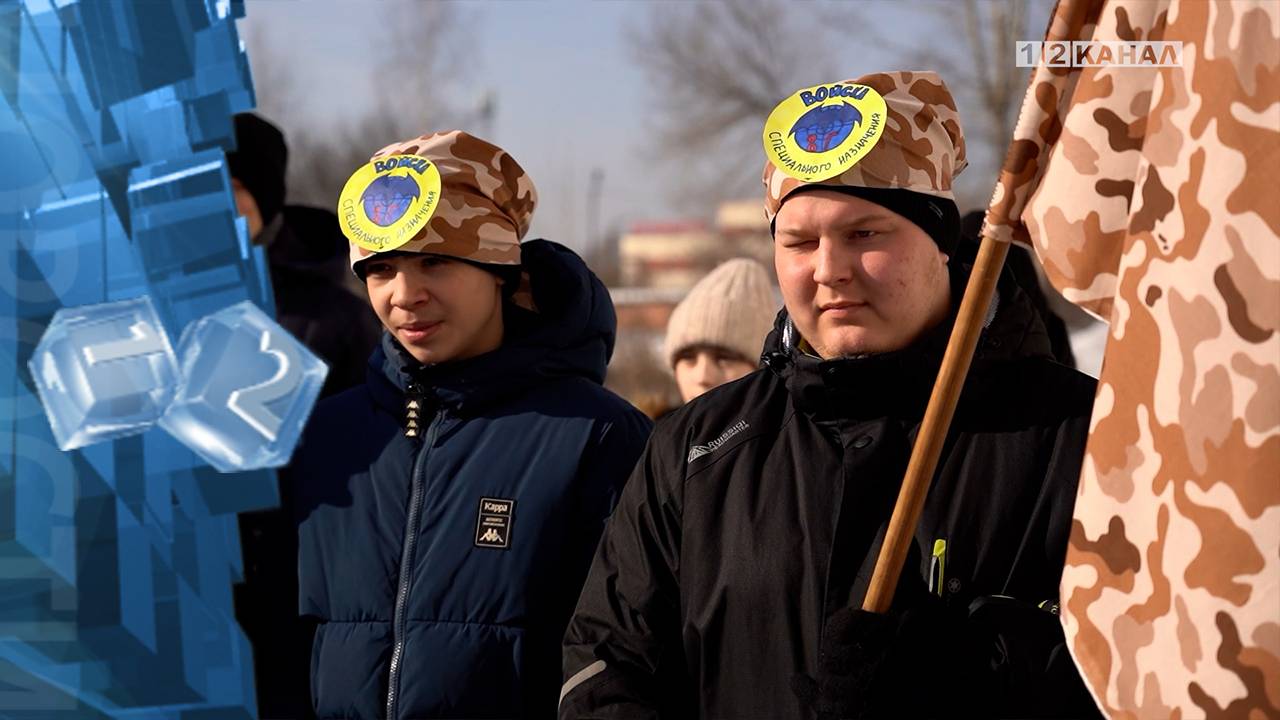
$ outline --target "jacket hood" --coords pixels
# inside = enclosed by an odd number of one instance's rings
[[[783,380],[801,408],[818,414],[833,413],[870,417],[885,414],[907,417],[920,417],[927,403],[969,279],[969,266],[950,268],[951,308],[946,319],[907,348],[873,355],[825,360],[800,349],[801,335],[784,307],[778,314],[761,355],[762,364]],[[975,352],[970,374],[981,373],[993,365],[1019,359],[1039,358],[1053,360],[1048,333],[1028,297],[1006,273],[1001,274],[993,304]]]
[[[259,242],[265,246],[271,268],[278,273],[282,271],[294,276],[304,275],[342,284],[350,270],[347,263],[348,243],[341,233],[336,215],[330,211],[318,208],[289,205],[259,235]]]
[[[535,383],[558,378],[578,377],[602,385],[616,339],[616,315],[607,289],[576,253],[560,244],[545,240],[534,240],[521,244],[521,265],[528,279],[536,313],[519,307],[508,300],[504,301],[504,340],[497,350],[467,360],[424,366],[413,358],[386,330],[369,361],[369,383],[376,400],[394,413],[400,413],[405,392],[424,392],[435,396],[436,401],[461,413],[474,413]]]

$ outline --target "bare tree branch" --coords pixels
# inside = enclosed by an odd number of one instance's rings
[[[817,7],[818,22],[781,0],[737,0],[680,4],[653,4],[643,22],[631,28],[629,39],[634,58],[646,75],[654,102],[651,122],[666,162],[679,165],[673,200],[685,208],[706,208],[724,198],[756,193],[762,154],[757,150],[759,129],[776,103],[798,88],[829,76],[831,37],[821,28],[840,27],[852,11],[840,6]],[[910,43],[891,40],[892,33],[879,33],[878,44],[905,59],[905,67],[940,70],[952,87],[963,110],[970,141],[973,170],[958,180],[961,206],[984,203],[994,180],[994,167],[1004,153],[1026,82],[1026,69],[1015,67],[1014,42],[1029,38],[1026,26],[1029,6],[1048,11],[1048,0],[949,0],[945,2],[916,2],[911,6],[924,20]],[[936,42],[932,38],[954,37],[960,42]]]
[[[648,78],[655,111],[652,122],[662,150],[662,159],[679,167],[672,200],[684,208],[705,210],[721,200],[756,194],[763,160],[759,131],[775,104],[796,89],[828,77],[831,54],[825,32],[800,19],[793,6],[780,0],[736,0],[685,4],[654,4],[642,22],[629,29],[628,40],[634,58]]]
[[[954,0],[944,3],[919,4],[913,7],[934,26],[921,33],[946,33],[963,41],[958,43],[940,43],[927,48],[911,48],[904,54],[910,64],[938,70],[951,86],[961,110],[969,146],[970,169],[957,180],[957,199],[962,208],[979,206],[985,203],[995,180],[995,173],[1009,142],[1028,78],[1028,69],[1016,67],[1015,45],[1018,40],[1039,39],[1027,31],[1029,8],[1047,15],[1049,8],[1047,0]]]
[[[456,71],[465,26],[473,21],[469,12],[450,2],[411,2],[393,6],[390,28],[392,40],[382,45],[389,50],[374,62],[371,77],[397,77],[401,91],[366,108],[362,115],[322,125],[307,117],[296,117],[297,98],[304,92],[289,69],[292,59],[278,50],[284,38],[260,29],[247,37],[259,111],[285,128],[290,154],[287,185],[289,202],[333,208],[346,179],[380,147],[448,124],[456,112],[445,100],[452,92],[447,79],[460,76]],[[289,31],[272,28],[272,33]]]

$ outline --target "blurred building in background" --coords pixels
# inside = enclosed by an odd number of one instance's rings
[[[637,221],[619,240],[618,249],[622,284],[627,287],[689,288],[715,264],[712,260],[720,248],[721,240],[708,224],[697,220]]]
[[[647,220],[634,223],[618,239],[616,248],[619,283],[609,287],[618,317],[618,339],[606,385],[652,415],[680,403],[671,371],[662,360],[661,350],[668,322],[675,306],[697,282],[724,261],[741,256],[758,260],[772,273],[772,238],[759,199],[722,202],[713,214],[714,220],[678,219]]]
[[[730,257],[749,257],[758,261],[773,272],[773,241],[769,226],[764,214],[763,205],[759,198],[721,203],[717,209],[716,218],[717,231],[725,244],[733,248],[734,252]]]

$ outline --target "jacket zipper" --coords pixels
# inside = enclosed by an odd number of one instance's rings
[[[403,663],[404,637],[408,597],[413,571],[414,554],[423,499],[425,480],[423,474],[426,459],[434,443],[443,414],[442,409],[433,417],[414,465],[410,501],[400,566],[397,592],[393,620],[393,651],[390,663],[388,690],[386,704],[386,717],[390,720],[396,719],[399,674]]]

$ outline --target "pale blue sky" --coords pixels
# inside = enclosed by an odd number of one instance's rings
[[[485,92],[497,93],[497,111],[489,138],[512,153],[533,177],[542,198],[530,236],[545,236],[581,249],[584,241],[587,185],[592,167],[605,171],[601,226],[684,215],[670,208],[669,178],[673,165],[654,163],[655,147],[647,140],[646,107],[651,98],[625,42],[626,28],[642,19],[650,3],[621,0],[479,0],[459,4],[475,37],[466,37],[467,56],[460,59],[451,98],[455,104],[470,105]],[[289,72],[305,92],[293,98],[283,123],[287,133],[302,123],[318,128],[357,112],[375,92],[395,92],[396,78],[377,88],[368,82],[368,63],[388,35],[384,26],[399,2],[431,0],[249,0],[241,29],[246,38],[262,32],[274,50],[292,58]],[[818,18],[833,7],[863,15],[866,23],[841,38],[835,60],[840,78],[907,65],[904,49],[921,44],[958,43],[962,40],[922,31],[932,20],[919,12],[919,3],[864,0],[840,3],[796,2],[796,10]],[[1029,27],[1043,28],[1043,18],[1035,17]],[[370,140],[372,147],[400,138]],[[742,149],[762,158],[759,146]],[[814,84],[837,78],[814,77]]]

